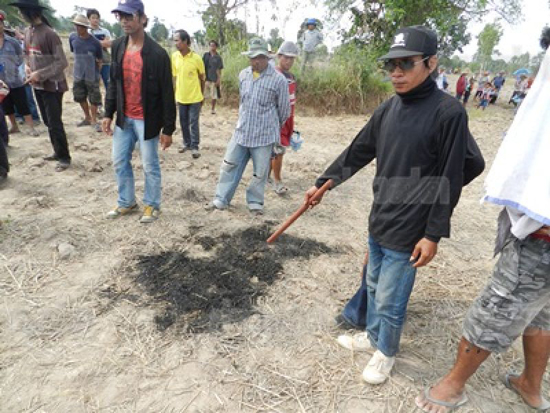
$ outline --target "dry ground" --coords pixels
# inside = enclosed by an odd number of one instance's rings
[[[65,118],[74,164],[65,173],[54,173],[53,166],[40,160],[52,151],[44,127],[40,138],[14,135],[9,153],[12,166],[9,182],[0,192],[0,409],[6,412],[391,412],[415,412],[414,397],[452,364],[464,313],[491,273],[493,263],[491,254],[497,208],[478,204],[482,191],[482,178],[466,188],[453,218],[453,238],[441,242],[439,255],[432,264],[419,272],[398,362],[392,379],[381,387],[366,386],[359,377],[369,355],[352,354],[335,345],[337,332],[331,321],[357,287],[367,231],[366,226],[373,165],[327,196],[321,206],[300,219],[277,245],[267,248],[263,242],[267,226],[275,226],[299,206],[304,191],[362,127],[367,117],[298,117],[297,126],[307,141],[300,152],[287,155],[284,172],[290,191],[285,198],[268,191],[265,217],[251,217],[246,209],[243,184],[239,187],[232,210],[207,212],[202,207],[213,194],[223,153],[236,121],[236,111],[221,108],[215,117],[205,111],[201,118],[203,157],[194,162],[188,154],[178,154],[174,147],[161,155],[163,174],[163,216],[150,227],[139,224],[137,215],[114,221],[104,220],[104,214],[116,204],[116,189],[110,158],[110,138],[74,126],[81,117],[79,109],[66,94]],[[464,412],[527,412],[523,403],[500,384],[497,377],[508,368],[521,369],[521,342],[501,357],[491,357],[467,387],[471,400]],[[504,105],[481,112],[471,109],[471,129],[490,164],[514,112]],[[142,194],[141,166],[136,154],[138,197]],[[67,247],[66,243],[75,248],[68,257],[60,253]],[[243,301],[235,300],[234,291],[243,291]],[[190,287],[206,284],[202,294]]]

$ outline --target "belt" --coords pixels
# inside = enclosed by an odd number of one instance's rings
[[[547,242],[550,242],[550,227],[546,226],[544,227],[543,227],[539,230],[531,234],[531,237],[543,240]]]

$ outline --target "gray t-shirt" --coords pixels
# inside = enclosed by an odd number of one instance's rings
[[[85,39],[79,37],[75,32],[70,35],[69,41],[71,52],[73,52],[75,56],[74,69],[74,80],[85,80],[89,82],[94,82],[99,80],[99,69],[97,64],[97,60],[101,60],[103,56],[102,48],[100,43],[93,35]]]
[[[205,66],[206,76],[206,80],[211,82],[215,82],[218,80],[217,71],[224,68],[223,64],[223,60],[219,54],[211,55],[209,51],[203,55],[203,61]]]

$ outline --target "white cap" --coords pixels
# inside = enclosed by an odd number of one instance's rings
[[[300,54],[299,53],[297,46],[293,42],[289,41],[285,41],[280,47],[278,51],[277,52],[278,55],[283,55],[291,57],[296,57]]]

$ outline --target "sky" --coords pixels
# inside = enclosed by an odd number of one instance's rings
[[[276,0],[256,2],[252,0],[246,8],[239,11],[237,17],[246,21],[250,31],[258,32],[267,37],[271,28],[278,28],[282,36],[287,40],[296,40],[296,35],[301,22],[306,18],[314,17],[323,20],[326,13],[320,0]],[[524,8],[524,20],[514,25],[502,22],[504,34],[497,48],[506,61],[514,55],[528,52],[533,56],[541,51],[538,40],[543,27],[550,24],[549,0],[523,0]],[[180,1],[176,0],[144,0],[145,10],[149,17],[156,16],[175,29],[185,29],[191,34],[203,28],[199,12],[205,8],[205,0]],[[73,15],[75,5],[86,7],[93,7],[99,10],[103,18],[114,21],[111,11],[117,4],[116,0],[76,0],[50,0],[52,6],[63,16]],[[476,37],[486,23],[493,22],[496,16],[489,16],[482,23],[473,22],[469,28],[473,40],[459,56],[469,61],[478,49]],[[324,28],[327,46],[332,47],[339,45],[338,30],[349,26],[349,18],[345,17],[339,22]],[[275,14],[277,21],[272,20]]]

